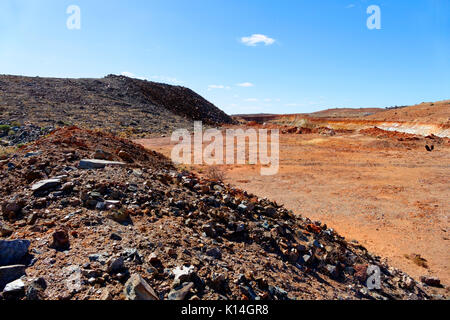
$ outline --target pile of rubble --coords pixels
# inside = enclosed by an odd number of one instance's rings
[[[84,128],[93,129],[100,128],[105,131],[113,132],[118,135],[141,137],[151,135],[166,135],[178,129],[191,127],[193,119],[209,125],[228,124],[233,123],[231,117],[196,93],[188,88],[119,76],[111,75],[98,79],[71,79],[49,78],[0,75],[0,112],[3,119],[20,122],[31,122],[42,127],[76,125]]]
[[[179,172],[164,156],[102,132],[86,131],[73,127],[58,130],[28,146],[6,160],[0,162],[0,195],[3,200],[0,222],[0,290],[2,299],[129,299],[133,300],[150,299],[245,299],[249,300],[326,299],[428,299],[427,288],[400,271],[390,267],[357,243],[347,241],[328,226],[293,213],[267,199],[262,199],[217,181],[205,180],[187,172]],[[375,289],[366,285],[373,280]]]

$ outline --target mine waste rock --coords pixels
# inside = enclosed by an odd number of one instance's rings
[[[0,111],[10,122],[0,120],[0,140],[9,145],[17,145],[31,142],[42,136],[49,134],[54,128],[72,125],[82,126],[89,129],[101,128],[119,134],[124,133],[136,136],[152,134],[160,135],[168,133],[180,128],[187,128],[192,127],[192,121],[197,120],[209,125],[228,124],[234,122],[228,115],[196,93],[187,88],[125,77],[112,75],[99,79],[65,79],[0,75]]]
[[[248,193],[218,181],[209,180],[175,168],[171,161],[160,154],[108,133],[69,127],[59,129],[22,148],[7,159],[11,166],[0,167],[0,197],[6,205],[0,221],[3,230],[0,242],[0,291],[9,290],[0,294],[2,299],[50,299],[157,300],[237,299],[252,300],[327,299],[430,299],[429,286],[416,281],[401,271],[391,267],[358,244],[348,241],[328,226],[288,210],[274,202]],[[96,159],[93,155],[124,164],[85,169],[80,163],[84,159]],[[119,78],[109,78],[105,81],[87,80],[72,85],[87,86],[93,83],[109,91],[105,85],[109,83],[113,92],[115,81],[130,81]],[[374,268],[380,271],[380,289],[368,289],[367,284]],[[125,161],[118,155],[121,150],[133,158]],[[30,179],[29,170],[35,171],[36,179]],[[437,281],[425,280],[431,285]]]

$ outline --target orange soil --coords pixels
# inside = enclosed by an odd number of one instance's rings
[[[450,259],[449,246],[450,170],[450,145],[447,140],[437,146],[435,151],[431,153],[425,151],[426,140],[405,140],[389,137],[379,137],[357,133],[340,133],[331,137],[315,134],[280,134],[280,172],[274,176],[261,176],[258,165],[241,165],[223,166],[227,182],[262,197],[270,198],[299,214],[326,223],[348,239],[356,239],[374,253],[389,260],[390,264],[401,269],[417,279],[424,274],[438,276],[445,285],[450,285],[449,263]],[[138,141],[145,146],[169,156],[173,145],[168,137]],[[404,255],[418,254],[427,260],[428,269],[418,266]],[[206,169],[198,166],[192,168],[201,174]]]

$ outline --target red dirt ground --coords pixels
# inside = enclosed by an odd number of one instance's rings
[[[280,134],[280,172],[274,176],[261,176],[258,165],[235,165],[222,167],[226,174],[226,181],[261,197],[269,197],[297,213],[326,223],[348,239],[355,239],[376,254],[387,258],[390,264],[403,270],[417,279],[423,275],[431,275],[439,277],[444,285],[450,285],[449,254],[449,229],[450,187],[450,145],[447,139],[435,146],[435,151],[431,153],[424,149],[429,140],[422,137],[418,139],[403,139],[394,135],[376,136],[357,133],[338,132],[334,137],[317,134]],[[173,145],[168,137],[137,141],[146,147],[169,156]],[[419,255],[427,261],[428,268],[421,267],[406,256]],[[205,167],[193,167],[200,174],[205,171]]]

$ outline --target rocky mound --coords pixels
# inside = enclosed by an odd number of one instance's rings
[[[22,123],[29,122],[41,126],[53,126],[76,125],[91,129],[96,128],[107,129],[115,133],[126,132],[133,134],[156,134],[167,133],[179,128],[192,127],[192,120],[199,120],[212,125],[232,122],[231,118],[212,104],[188,88],[111,75],[101,79],[66,79],[12,76],[5,75],[0,77],[0,111],[2,119]]]
[[[0,163],[0,195],[3,200],[0,222],[0,290],[2,299],[201,299],[424,299],[429,298],[422,285],[400,271],[390,267],[355,242],[348,242],[327,226],[291,212],[269,200],[262,199],[217,181],[204,180],[186,172],[178,172],[166,158],[132,143],[101,132],[87,131],[73,127],[58,130],[30,145]],[[371,266],[379,267],[381,290],[368,290],[366,283]]]

